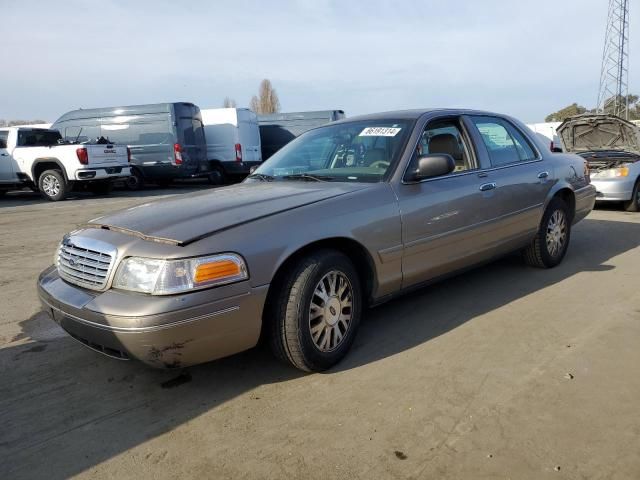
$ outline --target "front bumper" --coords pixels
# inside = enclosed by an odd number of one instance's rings
[[[103,180],[121,178],[131,176],[130,167],[114,166],[115,167],[94,168],[80,169],[75,172],[75,180],[80,181],[99,180]]]
[[[597,191],[596,198],[597,201],[629,201],[632,197],[636,178],[626,177],[620,177],[622,178],[600,179],[592,179],[591,183],[594,185]]]
[[[50,267],[41,274],[38,280],[38,291],[43,308],[66,332],[89,348],[114,358],[124,360],[135,359],[157,368],[178,368],[205,362],[237,353],[255,346],[260,336],[262,312],[269,285],[253,288],[249,288],[243,293],[215,299],[211,293],[214,289],[169,297],[156,297],[125,292],[95,292],[69,284],[60,278],[55,267]],[[122,314],[122,303],[127,303],[127,315]]]

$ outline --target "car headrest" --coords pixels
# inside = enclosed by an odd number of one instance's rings
[[[387,150],[379,148],[375,148],[367,151],[364,156],[364,163],[366,166],[370,165],[375,162],[380,161],[388,161],[386,151]]]
[[[462,159],[462,152],[457,139],[454,135],[447,133],[434,135],[429,141],[429,153],[434,153],[449,154],[456,160]]]

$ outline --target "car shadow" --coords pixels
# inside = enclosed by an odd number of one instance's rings
[[[76,343],[40,312],[21,323],[22,333],[0,352],[0,366],[3,378],[0,395],[0,417],[3,426],[0,438],[0,478],[29,478],[44,472],[48,478],[68,478],[203,415],[225,414],[218,406],[241,395],[252,401],[260,401],[253,391],[263,384],[294,382],[304,374],[273,359],[265,347],[260,347],[228,358],[178,371],[157,371],[133,362],[121,362],[103,357]],[[345,360],[324,375],[354,369],[409,350],[513,301],[585,271],[596,272],[614,269],[609,260],[640,245],[640,223],[587,219],[576,227],[567,257],[561,265],[551,270],[540,270],[524,266],[518,256],[514,255],[441,282],[368,311],[352,350]]]

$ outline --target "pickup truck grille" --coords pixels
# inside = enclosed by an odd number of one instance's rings
[[[115,257],[114,252],[98,250],[93,246],[89,248],[82,246],[82,242],[74,242],[73,240],[65,239],[60,247],[58,257],[58,261],[57,265],[60,276],[65,280],[71,283],[94,290],[101,290],[106,287],[111,269],[113,260]]]

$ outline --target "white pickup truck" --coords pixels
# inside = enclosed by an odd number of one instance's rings
[[[0,196],[15,188],[29,187],[39,190],[44,197],[53,201],[63,200],[74,188],[83,187],[97,194],[108,194],[114,179],[130,176],[128,147],[105,143],[79,144],[62,143],[60,133],[56,130],[25,127],[0,128]]]

